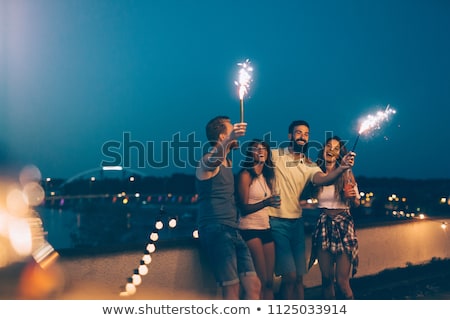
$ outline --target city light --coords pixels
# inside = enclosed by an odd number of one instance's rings
[[[102,170],[107,171],[122,171],[123,169],[123,167],[121,166],[104,166],[103,165]]]

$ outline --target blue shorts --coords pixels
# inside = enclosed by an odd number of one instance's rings
[[[216,280],[219,286],[225,286],[239,283],[239,278],[245,276],[256,276],[255,270],[251,254],[245,242],[239,233],[239,229],[220,224],[213,224],[199,228],[199,237],[203,250],[207,255]]]
[[[275,272],[277,276],[295,272],[297,276],[303,276],[307,272],[306,268],[305,243],[304,222],[302,218],[296,219],[289,219],[273,217],[270,217],[270,224],[275,244]]]

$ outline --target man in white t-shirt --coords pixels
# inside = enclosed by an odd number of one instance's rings
[[[291,143],[288,147],[280,149],[273,149],[272,154],[275,170],[277,188],[280,192],[281,202],[280,208],[270,208],[270,221],[272,232],[275,242],[275,273],[282,277],[279,295],[281,299],[304,299],[303,275],[307,272],[306,264],[305,249],[304,222],[302,218],[302,210],[299,199],[305,186],[310,182],[316,185],[325,185],[330,183],[345,171],[353,166],[355,153],[351,152],[344,157],[341,165],[338,169],[327,175],[313,162],[306,156],[309,138],[309,124],[302,120],[296,120],[289,125],[288,137]]]

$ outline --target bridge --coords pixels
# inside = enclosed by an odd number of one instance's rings
[[[66,180],[60,187],[64,187],[64,186],[77,180],[82,180],[85,178],[89,178],[92,182],[98,179],[113,178],[128,179],[133,179],[136,177],[142,177],[146,175],[136,170],[121,167],[123,166],[104,166],[90,169],[77,174]]]
[[[124,168],[120,166],[108,166],[90,169],[77,174],[66,180],[58,186],[51,187],[51,179],[47,179],[45,182],[46,195],[45,200],[45,205],[50,206],[84,205],[102,204],[102,205],[121,202],[128,205],[137,204],[174,204],[178,203],[191,204],[196,201],[196,196],[191,194],[176,195],[166,191],[167,178],[150,177],[134,169]]]

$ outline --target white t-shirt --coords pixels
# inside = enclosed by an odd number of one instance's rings
[[[345,202],[342,202],[335,194],[335,186],[333,185],[329,185],[327,186],[323,186],[317,197],[318,203],[318,208],[337,209],[349,209],[349,205]],[[360,198],[359,193],[359,191],[357,185],[355,184],[354,188],[358,199]]]
[[[280,209],[270,207],[270,216],[282,218],[300,218],[302,215],[302,209],[299,200],[305,186],[308,182],[312,182],[313,177],[317,172],[321,172],[321,170],[315,163],[303,158],[296,161],[288,148],[272,150],[272,158],[275,166],[276,184],[280,192],[281,204]]]

